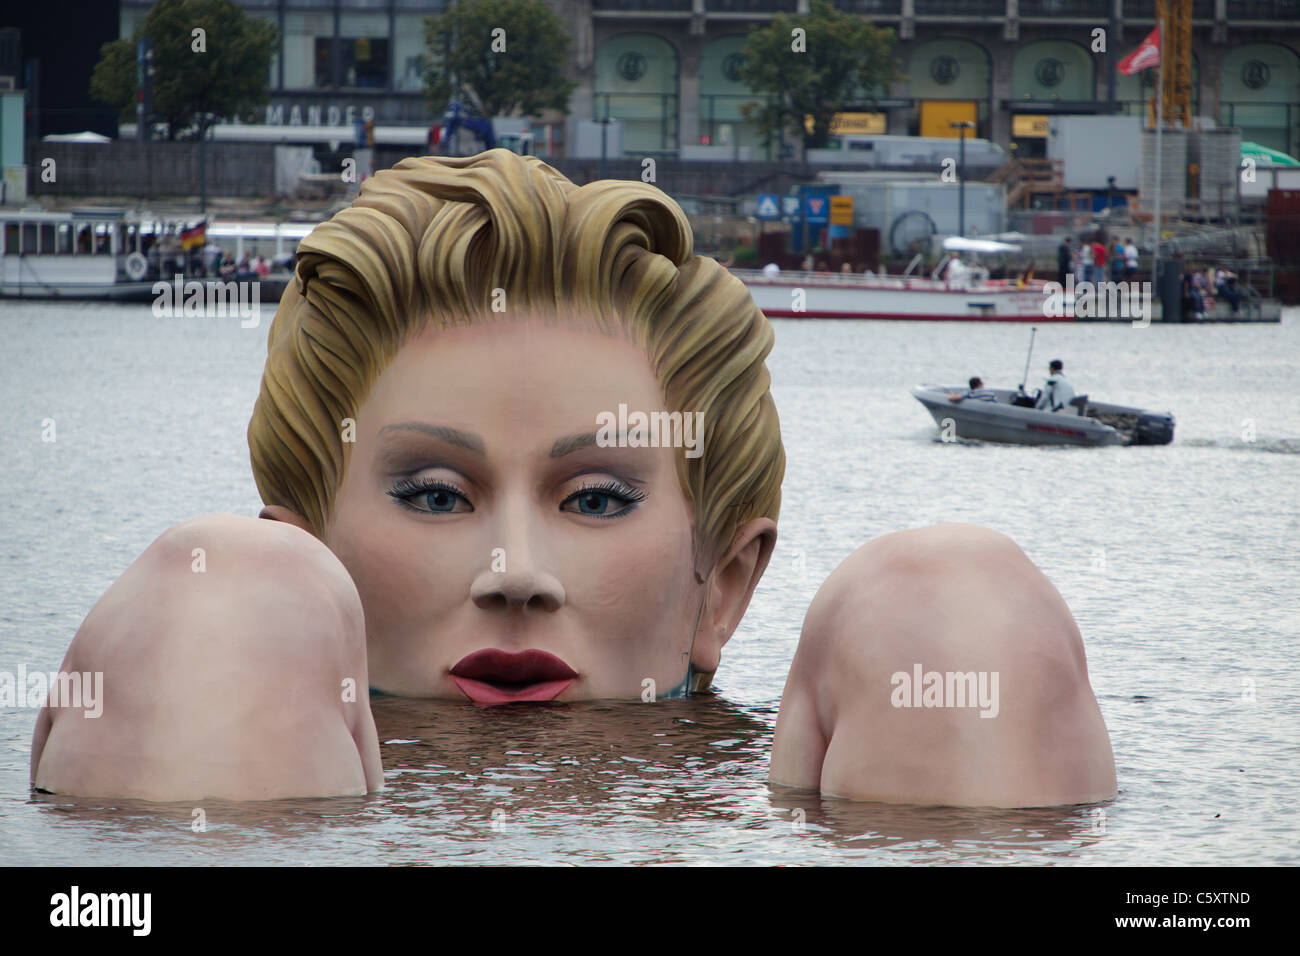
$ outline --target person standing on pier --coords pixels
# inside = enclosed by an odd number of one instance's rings
[[[1071,245],[1070,237],[1066,236],[1058,247],[1057,253],[1058,261],[1058,282],[1064,288],[1067,284],[1067,278],[1072,271],[1074,254]]]

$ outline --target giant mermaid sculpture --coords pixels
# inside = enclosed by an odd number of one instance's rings
[[[51,792],[161,800],[360,794],[383,785],[368,691],[496,703],[680,695],[706,688],[773,552],[785,460],[765,362],[774,332],[741,283],[712,259],[693,255],[691,228],[678,206],[655,186],[605,180],[578,187],[540,160],[496,149],[468,158],[410,158],[366,181],[358,199],[300,243],[295,277],[270,328],[265,373],[248,434],[263,520],[216,514],[177,524],[155,541],[94,606],[72,642],[63,669],[105,672],[104,716],[48,707],[38,717],[31,762],[34,785]],[[986,528],[949,524],[881,536],[848,557],[823,586],[809,611],[781,704],[771,763],[772,782],[856,799],[957,805],[1038,806],[1100,801],[1116,794],[1113,754],[1088,678],[1080,634],[1062,597],[1010,539]]]

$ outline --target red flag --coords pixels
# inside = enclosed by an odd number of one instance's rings
[[[1131,75],[1141,70],[1157,66],[1160,62],[1161,52],[1160,27],[1158,24],[1139,45],[1136,50],[1123,59],[1118,65],[1119,72],[1125,75]]]

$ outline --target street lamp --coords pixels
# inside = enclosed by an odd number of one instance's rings
[[[959,157],[958,166],[959,202],[959,235],[965,238],[964,213],[964,140],[967,129],[972,129],[976,124],[972,121],[950,122],[950,127],[959,130]]]
[[[201,112],[199,116],[199,168],[200,190],[200,211],[206,214],[207,193],[206,170],[206,144],[211,121],[215,119],[215,115],[207,112]]]
[[[598,121],[602,126],[602,146],[600,172],[600,177],[603,181],[606,177],[607,138],[608,126],[611,118],[607,115]],[[608,102],[606,105],[608,110]]]

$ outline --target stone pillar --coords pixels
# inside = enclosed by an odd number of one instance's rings
[[[1198,86],[1199,102],[1197,111],[1200,116],[1212,118],[1217,126],[1219,119],[1219,92],[1221,88],[1222,62],[1228,50],[1223,46],[1202,47],[1200,48]]]
[[[999,42],[991,52],[992,60],[990,78],[991,94],[990,115],[991,121],[990,140],[1009,151],[1012,123],[1010,112],[1002,107],[1003,102],[1011,99],[1012,91],[1012,70],[1015,48],[1015,44],[1004,40]]]
[[[911,135],[910,129],[913,113],[919,110],[919,101],[911,91],[909,79],[897,79],[891,86],[886,95],[890,98],[902,100],[911,100],[913,106],[909,108],[898,108],[886,110],[887,124],[886,135]],[[903,50],[896,49],[896,55],[903,65],[905,71],[913,43],[902,44]]]
[[[688,36],[680,37],[676,45],[679,51],[678,120],[677,128],[678,136],[677,147],[679,151],[682,146],[698,144],[700,133],[700,101],[701,91],[700,74],[704,37],[692,34]]]
[[[568,111],[564,119],[564,149],[562,155],[567,155],[570,147],[577,139],[577,121],[594,119],[595,102],[594,95],[594,65],[595,35],[590,0],[585,0],[564,11],[575,40],[569,73],[569,78],[578,82],[570,97]]]

